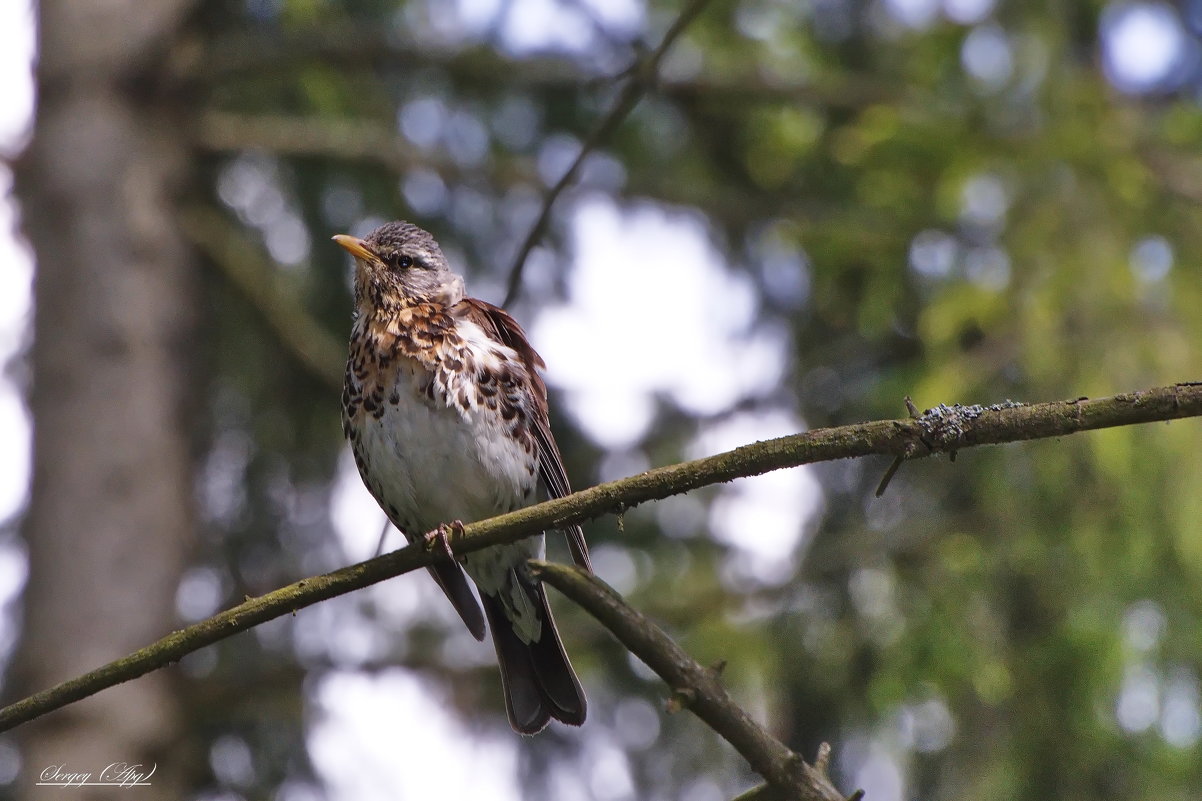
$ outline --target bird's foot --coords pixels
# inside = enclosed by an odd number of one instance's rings
[[[426,544],[428,549],[440,548],[450,562],[455,562],[455,556],[450,545],[449,537],[453,534],[458,537],[464,535],[464,525],[461,520],[456,519],[448,523],[441,523],[438,528],[426,535]]]

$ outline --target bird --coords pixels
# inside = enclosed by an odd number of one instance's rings
[[[342,398],[343,427],[363,482],[392,522],[412,544],[437,535],[445,548],[447,530],[571,492],[563,461],[549,425],[547,390],[539,371],[546,367],[515,318],[495,305],[466,296],[464,279],[453,271],[433,235],[413,224],[398,220],[380,226],[363,238],[340,233],[332,239],[354,256],[354,313]],[[428,569],[474,638],[484,640],[486,619],[498,660],[508,720],[518,734],[535,735],[555,719],[571,726],[584,724],[587,700],[557,631],[543,586],[532,576],[527,560],[544,556],[545,536],[541,534],[512,543],[496,545],[437,562]],[[588,549],[580,526],[564,529],[574,563],[591,572]],[[479,604],[469,588],[465,573],[477,587]]]

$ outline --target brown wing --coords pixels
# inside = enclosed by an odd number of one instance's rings
[[[463,298],[452,310],[453,314],[474,322],[493,338],[514,350],[524,363],[531,378],[533,414],[533,429],[539,453],[540,476],[551,498],[559,498],[570,494],[571,490],[559,450],[550,430],[546,387],[538,371],[546,365],[529,343],[522,328],[507,312],[487,302],[472,298]],[[575,564],[592,572],[591,564],[582,530],[578,524],[564,529]]]

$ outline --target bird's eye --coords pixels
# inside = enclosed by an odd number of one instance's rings
[[[413,259],[407,255],[398,255],[396,258],[397,267],[401,269],[409,269],[413,264]]]

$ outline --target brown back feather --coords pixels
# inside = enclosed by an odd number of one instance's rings
[[[540,474],[551,498],[559,498],[570,494],[571,490],[561,456],[550,429],[546,386],[539,372],[546,364],[529,343],[524,331],[514,318],[502,309],[484,301],[472,298],[464,298],[450,310],[453,315],[476,323],[492,338],[515,351],[531,376],[533,420],[532,424],[539,450]],[[591,563],[581,526],[575,525],[564,529],[574,561],[578,566],[591,571]]]

